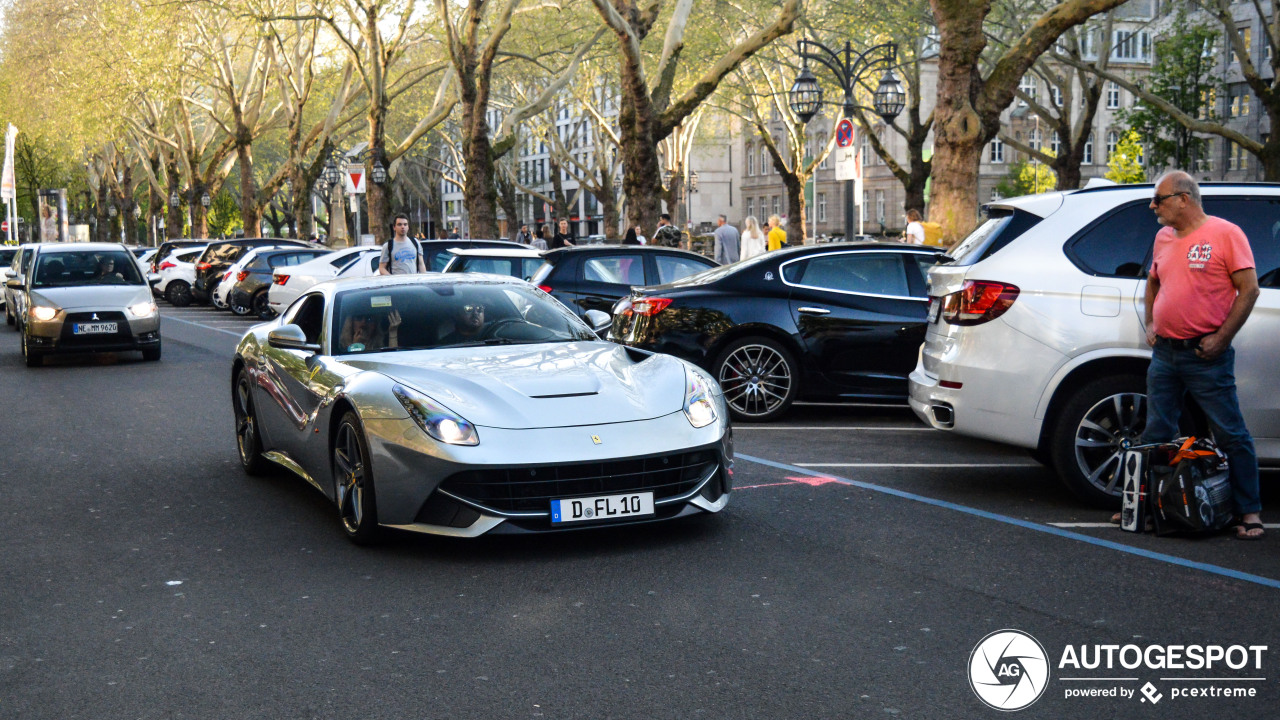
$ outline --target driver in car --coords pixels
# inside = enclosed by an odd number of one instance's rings
[[[453,318],[455,325],[454,330],[441,340],[441,345],[449,345],[472,342],[480,340],[485,327],[485,305],[473,302],[456,306]]]
[[[93,279],[103,282],[123,282],[123,275],[114,271],[114,259],[110,257],[105,257],[100,259],[94,272]]]
[[[398,332],[402,319],[398,311],[394,308],[386,314],[373,309],[358,311],[347,318],[339,336],[339,347],[348,353],[365,352],[375,352],[384,348],[398,348]],[[386,319],[386,331],[383,330],[383,319]]]

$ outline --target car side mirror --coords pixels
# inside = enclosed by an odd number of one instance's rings
[[[6,281],[15,277],[16,277],[16,273],[10,268],[5,268],[2,272],[3,277]]]
[[[11,289],[18,290],[25,290],[25,286],[21,279],[15,278],[11,278],[6,281],[6,286]]]
[[[587,323],[592,329],[598,333],[608,328],[612,325],[612,318],[607,314],[601,311],[592,309],[585,312],[584,318]]]
[[[271,348],[297,350],[314,353],[318,353],[322,350],[319,344],[308,342],[304,332],[298,325],[289,324],[268,332],[268,344]]]

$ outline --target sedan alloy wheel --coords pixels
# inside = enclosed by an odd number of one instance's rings
[[[795,364],[788,352],[776,342],[763,338],[752,338],[733,343],[722,354],[716,366],[717,378],[724,392],[725,399],[736,418],[745,421],[768,421],[780,416],[790,405],[796,394]]]
[[[372,477],[367,461],[368,456],[367,447],[356,416],[349,412],[342,419],[335,438],[332,454],[332,464],[338,509],[343,527],[349,538],[358,544],[366,544],[376,539],[377,523]]]

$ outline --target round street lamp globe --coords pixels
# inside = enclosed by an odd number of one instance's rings
[[[108,212],[109,216],[114,218],[118,212],[116,207],[113,205],[108,207]]]
[[[906,95],[901,83],[897,80],[892,71],[891,69],[884,74],[874,94],[874,106],[877,113],[887,122],[891,122],[902,110],[905,105]]]
[[[180,195],[175,191],[169,196],[169,206],[175,208],[179,206],[180,202]]]
[[[375,160],[369,175],[370,179],[376,184],[381,185],[385,183],[387,179],[387,171],[379,160]]]
[[[201,205],[207,208],[211,205],[211,197],[206,191],[201,198]]]
[[[805,64],[789,92],[790,106],[792,110],[802,122],[807,124],[818,111],[822,102],[823,92],[816,78]]]
[[[331,157],[325,163],[322,175],[325,181],[330,185],[336,185],[341,178],[341,173]]]

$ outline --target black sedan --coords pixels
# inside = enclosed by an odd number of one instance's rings
[[[672,248],[631,245],[599,245],[568,247],[550,251],[543,255],[544,263],[532,277],[531,282],[550,294],[582,318],[589,309],[609,313],[617,302],[627,296],[633,286],[658,285],[672,282],[718,266],[715,261],[698,254]]]
[[[909,378],[925,335],[928,300],[925,289],[925,271],[942,256],[941,249],[894,243],[859,242],[803,246],[773,252],[657,287],[637,288],[615,307],[610,337],[629,346],[675,355],[707,369],[719,380],[734,417],[747,421],[769,421],[781,416],[795,399],[829,402],[906,402]]]

